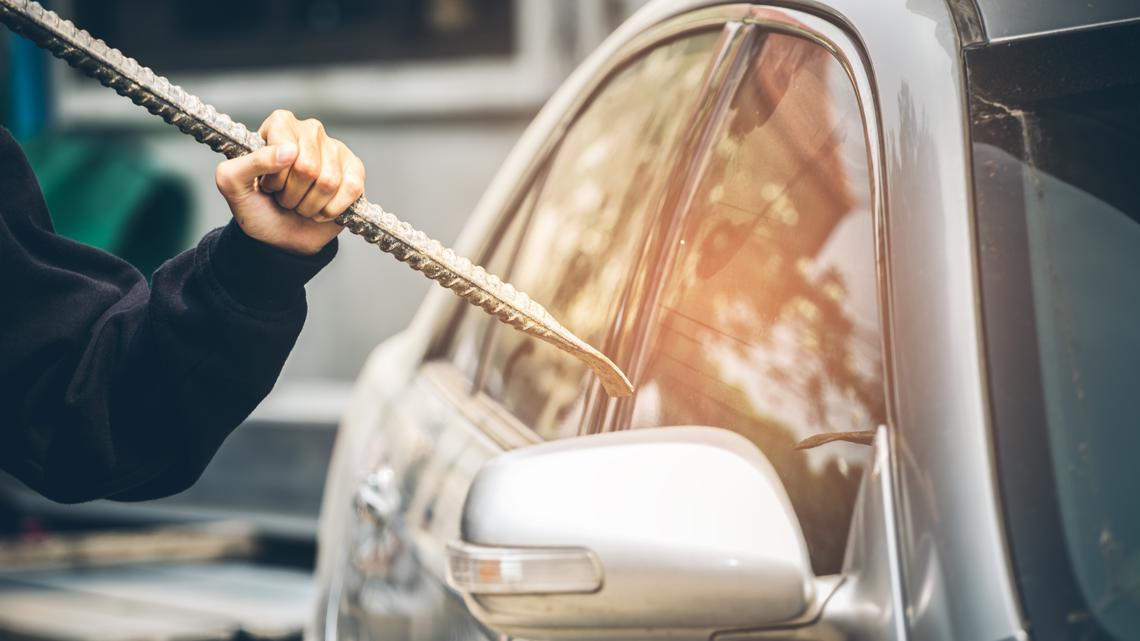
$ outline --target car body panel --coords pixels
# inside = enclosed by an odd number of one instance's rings
[[[875,160],[885,185],[881,257],[885,279],[894,474],[888,477],[894,487],[908,628],[914,638],[992,640],[1022,637],[1024,629],[1011,577],[997,496],[982,369],[966,107],[959,38],[952,13],[942,0],[832,0],[828,2],[783,2],[779,5],[818,16],[846,31],[861,51],[851,52],[869,72],[861,81],[872,92],[879,148]],[[453,396],[445,405],[448,374],[417,372],[419,360],[458,302],[449,292],[433,289],[405,334],[380,348],[358,381],[358,407],[345,419],[324,512],[322,526],[320,580],[326,594],[337,591],[337,567],[350,553],[344,532],[354,483],[393,452],[415,452],[429,471],[418,471],[415,491],[406,492],[405,525],[430,513],[428,530],[421,523],[405,532],[415,542],[415,560],[440,578],[443,539],[458,531],[458,515],[469,480],[481,462],[508,447],[479,427],[477,402]],[[506,205],[515,198],[589,89],[612,67],[614,55],[632,44],[649,28],[671,18],[719,5],[701,0],[653,2],[626,23],[566,81],[528,129],[485,194],[456,245],[460,252],[476,256]],[[447,597],[438,587],[421,594],[430,611],[446,618]],[[438,485],[433,496],[416,493],[432,482]],[[487,416],[487,422],[503,426],[503,417]],[[750,7],[729,8],[745,17]]]
[[[876,3],[873,11],[848,14],[867,50],[879,97],[887,192],[887,251],[895,441],[895,461],[908,624],[915,639],[1006,639],[1022,634],[1023,627],[1011,574],[999,506],[987,410],[981,350],[964,79],[953,18],[942,1]]]

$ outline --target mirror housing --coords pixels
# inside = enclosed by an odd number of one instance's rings
[[[448,581],[463,595],[472,612],[488,627],[507,634],[544,638],[571,638],[600,635],[635,638],[655,629],[690,630],[706,635],[713,630],[779,626],[805,615],[816,600],[816,588],[802,532],[782,484],[768,460],[751,442],[727,430],[704,427],[675,427],[594,435],[531,446],[497,457],[482,468],[471,485],[463,511],[461,538],[448,549]]]

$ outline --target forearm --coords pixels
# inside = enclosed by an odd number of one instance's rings
[[[158,461],[161,469],[153,470],[147,481],[111,496],[119,500],[142,500],[176,493],[193,484],[228,434],[240,424],[272,388],[304,322],[306,307],[303,284],[331,259],[336,251],[335,241],[314,257],[293,256],[248,238],[233,224],[224,230],[211,233],[199,245],[193,266],[171,266],[156,273],[153,284],[150,332],[131,353],[138,354],[136,373],[153,372],[153,377],[124,386],[147,391],[163,402],[144,405],[126,398],[119,403],[124,407],[145,407],[147,412],[163,421],[149,439],[149,460]],[[151,419],[141,416],[131,422],[144,423]],[[154,380],[162,380],[161,389],[155,389]]]
[[[180,492],[195,481],[226,436],[245,418],[272,387],[305,319],[304,284],[334,256],[339,226],[327,221],[362,194],[363,172],[360,161],[313,120],[302,122],[280,111],[267,124],[266,134],[276,145],[218,165],[218,186],[237,221],[205,237],[198,247],[171,260],[154,274],[152,292],[140,273],[118,258],[56,235],[34,176],[16,142],[0,127],[0,465],[38,491],[60,502],[74,502],[106,497],[132,501]],[[274,197],[255,189],[262,177]]]
[[[70,287],[42,289],[34,307],[44,311],[5,319],[5,337],[21,344],[9,344],[0,377],[4,381],[0,417],[5,433],[4,466],[36,490],[59,502],[75,502],[107,497],[129,500],[155,498],[183,490],[195,481],[221,443],[271,389],[303,323],[305,314],[304,284],[336,251],[335,242],[315,257],[295,257],[250,239],[232,224],[229,228],[209,234],[196,249],[178,256],[155,273],[151,292],[138,274],[129,288],[130,275],[72,278]]]

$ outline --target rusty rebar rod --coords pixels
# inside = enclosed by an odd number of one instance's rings
[[[547,342],[580,359],[596,373],[608,395],[621,396],[632,394],[633,388],[627,377],[611,360],[561,325],[546,309],[519,290],[432,239],[361,196],[336,222],[483,310],[512,327]],[[79,70],[229,158],[245,155],[266,145],[260,136],[203,101],[32,0],[0,0],[0,21]]]

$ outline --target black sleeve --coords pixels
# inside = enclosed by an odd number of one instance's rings
[[[23,154],[6,130],[0,129],[0,465],[35,490],[58,502],[77,502],[100,498],[142,500],[177,493],[194,483],[225,438],[270,391],[303,324],[306,312],[304,286],[336,253],[336,240],[314,257],[298,257],[251,239],[234,223],[206,235],[196,247],[168,261],[154,273],[150,289],[142,275],[121,259],[55,234],[39,186]]]

